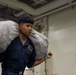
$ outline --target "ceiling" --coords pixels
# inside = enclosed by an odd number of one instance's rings
[[[24,14],[28,14],[32,15],[35,19],[37,19],[44,16],[51,14],[60,10],[67,8],[71,6],[74,6],[76,4],[76,0],[0,0],[0,18],[9,19],[13,19],[11,20],[17,21],[17,19],[20,15]]]
[[[27,4],[33,8],[36,9],[41,7],[51,2],[54,2],[54,0],[17,0],[19,1]]]

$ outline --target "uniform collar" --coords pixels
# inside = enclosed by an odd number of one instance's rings
[[[28,37],[27,39],[24,44],[24,45],[22,43],[19,36],[16,38],[18,38],[18,42],[23,45],[23,46],[31,44],[30,43],[30,39]]]

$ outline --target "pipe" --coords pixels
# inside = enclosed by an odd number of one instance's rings
[[[23,11],[21,11],[18,13],[13,12],[13,13],[15,17],[19,17],[21,15],[26,13]]]
[[[49,23],[48,17],[49,19],[49,16],[46,16],[46,26],[47,24],[45,31],[46,34],[44,35],[48,38],[49,26],[48,22]],[[45,61],[45,75],[49,74],[47,72],[47,58]]]
[[[42,18],[49,15],[57,12],[70,7],[74,5],[76,5],[76,2],[69,4],[68,5],[57,9],[47,13],[42,15],[37,16],[39,17],[34,18],[34,20],[36,20],[40,18]]]

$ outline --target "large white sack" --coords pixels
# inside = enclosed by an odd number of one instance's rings
[[[18,24],[13,21],[1,21],[0,24],[0,53],[3,52],[4,52],[4,51],[14,38],[18,36],[19,32],[18,31]],[[38,32],[33,29],[33,30],[29,37],[33,43],[35,47],[36,53],[36,60],[43,58],[47,53],[48,49],[48,41],[46,37],[42,34]]]
[[[4,51],[10,43],[18,34],[18,24],[12,21],[0,21],[0,53]]]
[[[35,47],[36,51],[36,59],[40,59],[44,57],[47,53],[48,49],[48,41],[46,37],[42,34],[33,29],[31,35],[29,37],[32,41]]]

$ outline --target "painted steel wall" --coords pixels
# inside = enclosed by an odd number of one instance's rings
[[[75,6],[67,9],[54,14],[50,15],[48,19],[49,31],[48,37],[49,41],[49,52],[50,50],[53,54],[53,57],[51,59],[47,60],[46,69],[47,67],[47,75],[76,75],[76,8]],[[36,67],[38,68],[35,68],[35,72],[34,75],[46,75],[45,70],[45,64],[43,63],[40,65]]]
[[[76,7],[72,8],[74,9],[71,8],[67,9],[52,15],[49,17],[49,52],[50,50],[53,54],[52,61],[50,59],[47,63],[47,67],[48,71],[47,73],[49,73],[46,75],[76,75]]]

